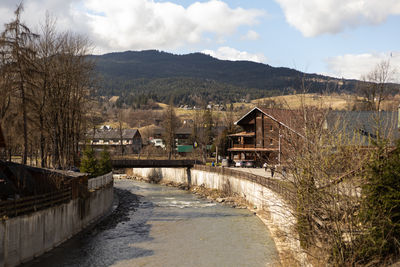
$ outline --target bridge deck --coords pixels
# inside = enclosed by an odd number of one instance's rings
[[[113,168],[144,168],[155,167],[153,168],[160,167],[158,168],[165,167],[169,167],[173,168],[182,167],[193,167],[195,163],[196,164],[203,164],[199,161],[195,160],[132,160],[123,159],[119,160],[112,160],[112,164]]]

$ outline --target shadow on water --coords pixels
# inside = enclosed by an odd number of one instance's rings
[[[68,266],[109,266],[119,261],[154,255],[154,251],[140,248],[134,244],[153,240],[149,235],[152,226],[147,222],[152,215],[154,206],[151,202],[143,201],[143,197],[133,194],[127,190],[115,188],[115,193],[118,197],[119,201],[118,207],[108,216],[94,226],[90,227],[56,248],[45,254],[21,266],[27,267]]]

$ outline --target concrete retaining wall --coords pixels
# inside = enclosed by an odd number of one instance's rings
[[[65,241],[99,218],[111,208],[113,200],[113,187],[111,182],[108,185],[98,190],[91,192],[87,199],[75,199],[67,203],[26,215],[0,221],[0,266],[14,266],[27,261],[48,251]]]
[[[294,229],[294,225],[296,221],[292,214],[292,209],[278,194],[267,188],[257,183],[244,179],[227,176],[222,174],[193,169],[179,168],[132,168],[132,174],[149,180],[157,178],[166,181],[170,181],[178,183],[187,183],[197,186],[204,185],[208,188],[237,193],[245,199],[250,205],[258,210],[262,210],[267,215],[260,217],[269,228],[273,236],[281,258],[288,257],[288,253],[292,253],[291,257],[295,259],[300,266],[304,266],[308,265],[305,253],[301,251],[300,243],[296,237]]]

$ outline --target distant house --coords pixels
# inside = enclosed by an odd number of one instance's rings
[[[302,126],[300,122],[304,119],[299,111],[276,109],[264,109],[255,107],[238,120],[235,124],[241,126],[244,131],[229,135],[230,141],[230,147],[228,151],[232,160],[249,160],[262,161],[274,164],[279,164],[283,161],[282,152],[290,145],[285,138],[285,133],[291,133],[300,138],[304,138]],[[351,111],[329,111],[326,115],[320,117],[323,129],[330,130],[335,129],[344,134],[357,145],[368,148],[376,137],[376,128],[379,127],[383,137],[393,141],[400,138],[399,131],[400,121],[399,112]],[[380,125],[376,125],[379,120]],[[318,119],[318,115],[314,117]]]
[[[176,145],[186,145],[190,144],[190,137],[193,132],[193,127],[187,127],[183,128],[180,128],[175,131],[175,135]],[[159,127],[160,128],[155,128],[153,131],[153,138],[156,139],[163,139],[163,135],[165,131],[163,128]]]
[[[105,129],[101,130],[102,129],[98,130],[92,131],[87,134],[87,138],[90,144],[98,148],[108,148],[112,152],[116,152],[121,146],[122,142],[123,152],[127,154],[135,153],[139,153],[142,148],[142,139],[140,133],[137,129],[123,129],[121,133],[119,129],[111,129],[109,130]]]

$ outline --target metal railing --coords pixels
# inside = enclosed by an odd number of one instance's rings
[[[215,167],[203,165],[194,165],[193,170],[199,170],[216,173],[223,175],[230,176],[237,178],[248,180],[259,184],[264,186],[269,189],[279,194],[285,199],[289,201],[293,199],[293,193],[287,188],[283,185],[282,181],[262,176],[231,169],[222,167]]]
[[[104,175],[98,177],[92,178],[88,180],[88,190],[95,190],[102,187],[106,186],[108,184],[113,181],[113,176],[112,172],[111,172]]]

